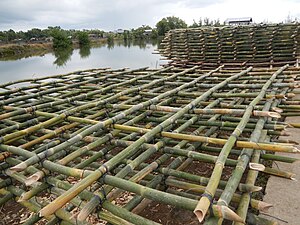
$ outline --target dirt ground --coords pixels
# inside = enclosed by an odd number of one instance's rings
[[[273,176],[272,175],[268,181],[266,189],[266,194],[264,197],[264,201],[273,204],[273,206],[268,213],[271,216],[265,216],[265,218],[274,219],[271,217],[276,217],[279,224],[298,225],[300,224],[300,182],[300,161],[291,164],[287,163],[280,163],[278,162],[272,166],[277,167],[281,170],[291,172],[295,174],[296,181],[286,179],[278,177]],[[288,128],[288,132],[291,134],[288,139],[296,141],[300,144],[300,136],[299,129],[292,128]],[[300,122],[300,117],[290,117],[286,119],[286,122]],[[291,154],[283,153],[277,153],[275,154],[286,156],[291,156]],[[300,154],[293,154],[292,156],[300,159]]]
[[[1,207],[0,208],[0,225],[14,225],[21,224],[27,219],[30,217],[31,213],[29,210],[23,207],[19,204],[11,200]]]
[[[274,207],[269,210],[268,215],[263,217],[274,220],[277,220],[279,224],[298,225],[300,224],[300,202],[298,201],[300,198],[300,161],[292,164],[278,162],[272,166],[277,167],[282,170],[292,172],[296,174],[296,179],[297,181],[289,180],[272,176],[268,181],[265,192],[264,201],[273,204]],[[141,212],[139,214],[144,217],[166,225],[183,225],[181,224],[194,225],[199,224],[193,213],[185,210],[177,209],[173,207],[153,202],[152,202]],[[12,201],[10,201],[0,208],[0,225],[6,225],[11,224],[13,225],[20,224],[28,218],[30,217],[31,213],[20,205]],[[186,170],[191,173],[193,170],[195,174],[208,176],[207,171],[211,171],[210,164],[199,166],[197,162],[195,162]],[[300,143],[300,136],[299,129],[291,128],[287,128],[290,135],[289,137],[282,137],[282,139],[288,139],[296,141]],[[291,122],[300,123],[300,117],[288,117],[285,122]],[[231,171],[227,170],[223,175],[222,179],[228,180]],[[294,154],[294,155],[283,153],[278,153],[276,154],[291,156],[300,158],[300,154]],[[222,224],[231,224],[228,220]],[[300,99],[300,94],[295,98]]]

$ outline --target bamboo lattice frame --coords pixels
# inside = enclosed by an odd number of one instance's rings
[[[60,221],[63,224],[88,224],[89,218],[96,215],[112,224],[159,224],[160,222],[143,217],[139,212],[145,208],[150,201],[195,213],[194,220],[205,221],[205,224],[215,224],[225,219],[234,221],[240,224],[247,220],[254,222],[261,221],[265,224],[277,224],[248,212],[248,206],[261,211],[266,210],[272,205],[251,197],[252,193],[262,190],[255,182],[259,171],[293,180],[293,173],[259,165],[261,159],[291,163],[297,160],[292,157],[281,157],[270,153],[278,151],[294,153],[299,153],[298,145],[291,140],[283,143],[276,139],[281,135],[288,135],[284,129],[291,125],[281,121],[280,116],[296,116],[300,114],[299,99],[289,99],[294,97],[293,90],[299,86],[300,69],[292,66],[284,65],[280,67],[240,66],[228,64],[209,69],[191,62],[187,67],[174,67],[169,65],[162,69],[154,70],[143,68],[133,70],[125,69],[114,70],[108,69],[94,69],[53,76],[15,81],[0,85],[0,132],[1,136],[0,141],[0,206],[13,198],[34,213],[24,224],[33,224],[42,219],[48,220],[48,224],[54,224]],[[119,199],[129,194],[127,201],[120,203]],[[207,60],[209,67],[214,66]],[[300,124],[291,124],[296,128]],[[198,167],[204,169],[200,173]]]
[[[293,65],[299,63],[300,51],[300,23],[292,24],[267,24],[247,26],[241,26],[209,27],[205,27],[190,29],[184,29],[172,30],[167,34],[162,42],[160,53],[164,56],[173,61],[173,65],[182,64],[188,64],[201,65],[202,68],[209,68],[226,63],[234,65],[251,65],[270,66],[268,65],[281,66],[287,64]]]

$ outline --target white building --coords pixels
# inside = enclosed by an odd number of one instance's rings
[[[248,25],[252,23],[252,17],[246,17],[242,18],[229,18],[225,20],[225,23],[228,25]]]

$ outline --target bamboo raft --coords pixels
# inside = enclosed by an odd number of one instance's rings
[[[300,48],[300,23],[294,23],[292,24],[266,24],[247,26],[240,26],[208,27],[204,27],[193,29],[180,29],[171,31],[167,34],[162,42],[161,54],[171,60],[173,60],[173,64],[188,64],[199,65],[203,68],[210,68],[215,67],[224,63],[229,63],[233,65],[240,65],[281,66],[287,64],[294,65],[295,63],[299,64]]]
[[[167,224],[169,211],[176,210],[172,224],[181,224],[175,221],[184,214],[189,216],[189,222],[201,221],[205,224],[244,224],[277,224],[277,222],[261,217],[254,212],[265,211],[273,205],[254,197],[263,190],[257,182],[258,175],[262,173],[287,179],[294,179],[293,173],[262,165],[262,161],[293,163],[298,160],[291,155],[299,152],[299,144],[291,140],[281,141],[278,136],[287,136],[286,127],[300,128],[300,123],[288,124],[283,122],[284,116],[300,116],[300,99],[292,98],[299,93],[300,68],[285,64],[262,68],[260,64],[251,66],[229,63],[211,68],[192,62],[183,67],[168,65],[160,69],[139,68],[134,70],[101,68],[45,77],[14,81],[0,85],[0,171],[0,207],[12,199],[34,213],[23,224],[33,224],[43,220],[45,224],[91,224],[97,217],[108,224]],[[155,205],[167,212],[157,219],[147,215]],[[290,157],[277,156],[273,152],[290,152]],[[180,61],[173,64],[179,65]]]
[[[1,123],[0,166],[2,173],[0,183],[1,205],[13,198],[19,203],[35,212],[24,224],[33,224],[43,218],[47,219],[49,225],[60,221],[64,224],[88,223],[87,218],[92,214],[98,214],[100,218],[112,224],[158,224],[150,218],[144,218],[134,212],[139,208],[147,207],[144,202],[153,201],[189,211],[194,211],[201,222],[208,213],[207,225],[221,218],[236,221],[236,225],[242,223],[248,218],[256,220],[266,220],[248,213],[248,205],[258,210],[265,210],[272,206],[267,203],[251,198],[251,194],[262,189],[255,185],[260,159],[265,159],[292,163],[297,159],[277,156],[269,153],[279,151],[296,153],[300,150],[292,143],[284,143],[274,142],[274,138],[280,135],[285,135],[285,127],[290,125],[279,121],[280,115],[300,114],[299,100],[291,101],[292,91],[299,83],[299,69],[287,66],[270,69],[252,67],[238,68],[219,67],[213,70],[203,70],[196,66],[189,68],[178,68],[171,66],[157,70],[142,68],[134,70],[120,70],[98,69],[42,78],[17,81],[1,85]],[[293,178],[290,173],[266,167],[264,172],[287,178]],[[188,169],[194,165],[208,167],[212,170],[205,175]],[[114,204],[125,192],[131,194],[132,198],[123,205]],[[50,193],[51,198],[42,201],[36,199]],[[230,178],[223,178],[226,171],[230,174]],[[247,168],[250,161],[252,165],[251,169]]]

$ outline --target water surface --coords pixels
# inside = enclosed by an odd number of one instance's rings
[[[61,52],[53,52],[45,54],[41,56],[34,56],[15,60],[11,59],[11,60],[0,61],[0,83],[4,83],[9,81],[28,78],[45,76],[48,75],[61,74],[79,70],[95,68],[110,68],[115,69],[127,67],[133,69],[143,67],[158,68],[160,64],[167,63],[160,60],[161,56],[158,54],[152,54],[158,48],[157,41],[153,41],[143,42],[145,41],[136,43],[128,42],[127,43],[121,42],[117,42],[109,45],[105,44],[90,48],[86,48],[65,50]]]

